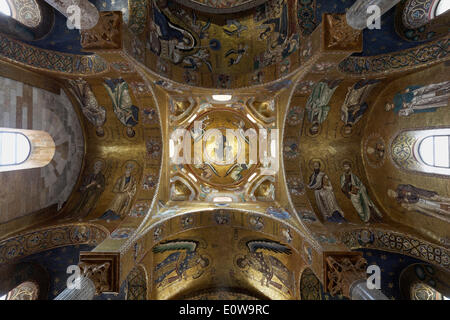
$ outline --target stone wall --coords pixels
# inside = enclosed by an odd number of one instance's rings
[[[54,158],[47,166],[40,168],[21,170],[0,173],[0,224],[26,215],[56,203],[60,207],[68,198],[76,182],[81,169],[84,152],[84,143],[82,129],[77,115],[70,101],[63,90],[57,94],[0,76],[0,127],[7,128],[42,130],[48,132],[54,140],[56,147]]]

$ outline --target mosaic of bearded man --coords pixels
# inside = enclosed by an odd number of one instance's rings
[[[101,171],[103,167],[102,161],[98,161],[94,163],[93,172],[84,177],[82,185],[79,190],[81,193],[81,197],[75,208],[73,210],[75,213],[74,217],[81,218],[87,216],[92,211],[105,188],[105,177]]]
[[[320,124],[322,124],[326,119],[330,110],[329,102],[334,93],[338,86],[339,82],[336,81],[329,84],[326,82],[320,82],[315,85],[311,94],[308,99],[305,110],[306,109],[308,120],[312,125],[309,131],[313,135],[318,133]]]
[[[93,124],[96,128],[96,132],[97,136],[104,136],[104,131],[103,126],[106,120],[106,111],[104,107],[99,105],[97,100],[90,86],[86,80],[80,78],[75,80],[68,80],[71,85],[71,89],[80,104],[82,112],[89,122]]]
[[[324,172],[320,170],[320,162],[316,161],[314,164],[314,171],[310,177],[308,188],[313,189],[315,194],[316,203],[318,207],[324,218],[328,221],[338,223],[346,222],[343,211],[339,206],[335,197],[332,185],[328,177]]]
[[[362,182],[351,170],[351,163],[345,161],[343,165],[344,169],[344,172],[341,177],[341,190],[351,201],[361,220],[366,223],[371,222],[378,222],[382,219],[382,215],[369,196],[366,188]]]
[[[348,91],[344,102],[341,108],[341,119],[344,123],[344,130],[346,134],[351,134],[354,126],[362,117],[367,111],[369,107],[366,101],[369,94],[378,81],[379,80],[363,80],[358,82],[353,86],[348,88]]]
[[[136,192],[137,186],[137,182],[136,178],[132,174],[132,170],[134,169],[134,165],[130,162],[126,167],[125,174],[116,180],[116,182],[112,191],[115,195],[113,199],[110,204],[109,209],[98,219],[107,220],[116,220],[124,217],[130,211],[133,198]]]

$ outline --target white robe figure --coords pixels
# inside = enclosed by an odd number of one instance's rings
[[[410,185],[401,184],[397,188],[395,195],[397,200],[401,205],[403,207],[409,211],[416,211],[436,218],[450,223],[450,198],[439,196],[436,192],[423,189]]]
[[[449,81],[423,86],[411,86],[407,87],[404,93],[398,93],[394,98],[394,111],[398,113],[401,116],[408,116],[415,113],[432,112],[436,111],[439,107],[446,107],[449,105],[450,91],[450,81]]]
[[[309,184],[307,188],[313,189],[315,194],[316,203],[319,209],[323,216],[327,221],[340,223],[345,222],[343,210],[339,206],[335,197],[332,185],[328,177],[325,173],[318,170],[314,170],[316,171],[311,175]]]
[[[99,105],[95,96],[90,86],[86,80],[82,79],[78,79],[74,80],[68,80],[71,86],[71,90],[74,94],[80,104],[82,113],[94,126],[99,127],[103,126],[106,120],[106,111],[104,107]]]

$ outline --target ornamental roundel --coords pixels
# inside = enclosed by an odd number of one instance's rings
[[[296,138],[292,137],[288,137],[285,141],[284,143],[283,150],[283,154],[286,159],[291,160],[297,158],[300,154],[300,149]]]
[[[51,244],[57,246],[61,244],[62,243],[66,242],[65,240],[67,235],[66,230],[55,230],[51,232],[50,239]]]
[[[253,174],[259,164],[255,163],[241,164],[237,163],[244,155],[245,159],[250,159],[250,145],[251,141],[245,136],[245,143],[239,143],[239,139],[232,139],[229,141],[226,139],[228,131],[241,132],[252,128],[256,134],[259,128],[240,112],[227,109],[221,109],[219,110],[211,110],[199,115],[188,127],[188,131],[194,133],[194,139],[191,139],[191,150],[195,150],[197,135],[205,133],[204,138],[205,143],[203,155],[205,161],[201,164],[187,164],[186,167],[196,178],[206,184],[216,187],[228,187],[240,185],[246,181],[249,176]],[[217,132],[217,129],[222,135],[223,141],[218,140],[215,134],[208,134]],[[194,127],[196,123],[200,124],[199,128]],[[225,159],[234,159],[234,161],[228,161]],[[199,130],[198,134],[195,130]]]
[[[295,126],[303,122],[304,114],[304,109],[300,106],[291,106],[286,117],[286,122],[291,126]]]
[[[40,233],[35,233],[26,239],[26,244],[27,248],[31,249],[39,247],[43,238],[42,234]]]
[[[41,11],[39,6],[35,0],[9,0],[8,3],[12,10],[12,17],[23,24],[31,28],[35,28],[38,27],[42,20]]]
[[[440,293],[438,292],[433,288],[421,282],[420,282],[413,284],[411,288],[411,294],[410,296],[411,300],[442,300],[441,297]]]
[[[303,182],[303,178],[302,177],[298,175],[293,175],[295,176],[288,176],[287,179],[287,185],[288,189],[292,196],[300,196],[305,194],[306,190],[305,191],[305,186]]]
[[[18,241],[11,241],[6,245],[0,248],[0,263],[5,263],[6,261],[14,259],[21,255],[23,251],[23,247],[21,243]]]
[[[412,148],[415,142],[415,137],[410,136],[406,133],[402,133],[396,137],[392,143],[391,148],[391,155],[394,162],[400,167],[407,168],[413,156],[412,152]]]
[[[404,26],[411,29],[415,29],[420,27],[428,23],[431,17],[430,12],[432,8],[432,4],[434,0],[409,0],[405,5],[402,16]]]

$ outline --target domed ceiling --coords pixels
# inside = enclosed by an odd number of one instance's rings
[[[187,129],[190,132],[195,132],[194,124],[198,121],[200,134],[194,136],[192,143],[192,148],[195,153],[195,141],[203,138],[203,133],[215,129],[219,130],[224,140],[220,141],[214,136],[208,137],[205,142],[205,151],[203,155],[206,159],[199,159],[200,165],[186,165],[194,174],[194,175],[205,183],[215,186],[223,186],[228,187],[236,185],[253,173],[256,168],[256,163],[242,168],[238,168],[234,165],[236,160],[242,157],[249,160],[249,148],[243,148],[236,138],[231,141],[227,141],[226,134],[227,129],[232,131],[236,130],[243,134],[248,129],[254,129],[256,133],[256,125],[253,125],[242,113],[230,111],[228,108],[201,113]],[[242,138],[248,146],[249,141],[243,135]],[[231,165],[226,163],[231,161]]]
[[[416,48],[419,43],[399,39],[393,28],[392,10],[382,20],[390,26],[381,30],[365,30],[363,35],[347,26],[343,14],[355,1],[295,0],[241,1],[92,1],[101,11],[106,26],[110,23],[120,29],[121,38],[114,49],[102,47],[106,38],[114,40],[116,34],[101,24],[80,34],[63,27],[64,18],[55,12],[55,27],[48,38],[25,44],[2,35],[1,56],[61,79],[61,85],[83,118],[86,146],[83,170],[72,195],[54,223],[77,224],[72,239],[89,239],[87,223],[101,227],[103,240],[95,252],[120,254],[121,279],[140,261],[148,266],[156,296],[171,298],[178,283],[187,292],[198,279],[198,290],[208,289],[217,274],[240,285],[246,281],[268,296],[290,299],[298,296],[297,286],[300,270],[307,266],[323,281],[324,252],[346,251],[360,247],[396,251],[448,268],[448,242],[447,229],[430,217],[416,218],[387,195],[386,190],[401,184],[411,184],[443,194],[449,190],[445,178],[411,176],[400,172],[391,161],[390,145],[399,129],[448,125],[447,108],[434,113],[398,120],[393,112],[384,111],[384,104],[407,86],[432,84],[435,75],[443,82],[448,70],[448,39],[443,38]],[[189,277],[172,274],[174,282],[169,283],[162,267],[186,262]],[[254,268],[258,259],[268,259],[281,268],[274,277]],[[268,133],[258,140],[257,160],[252,163],[251,130]],[[366,73],[349,72],[337,65],[350,66],[357,53]],[[220,102],[212,97],[217,94],[230,95],[230,101]],[[19,56],[19,46],[32,49],[27,57]],[[227,156],[231,159],[245,158],[243,162],[226,163]],[[227,269],[220,269],[221,255],[225,256]],[[262,276],[278,280],[261,285]],[[202,161],[195,161],[200,141]],[[176,163],[173,156],[189,160]],[[208,135],[211,130],[226,136]],[[387,53],[413,47],[411,51]],[[426,72],[422,69],[432,64],[437,64]]]
[[[173,2],[152,0],[152,6],[149,18],[149,41],[147,45],[152,52],[164,60],[187,70],[203,73],[234,74],[248,73],[271,64],[279,62],[298,49],[299,41],[298,36],[294,35],[296,28],[295,18],[292,0],[272,0],[254,9],[236,14],[217,15],[213,16],[197,12],[191,9],[181,7]]]
[[[234,97],[235,102],[219,104],[210,98],[203,96],[186,99],[182,97],[171,97],[169,104],[171,134],[168,142],[178,147],[171,156],[171,184],[170,188],[171,200],[200,200],[213,201],[215,197],[234,202],[259,201],[275,201],[275,174],[269,176],[270,167],[276,168],[269,154],[278,146],[270,146],[271,133],[270,129],[275,127],[276,113],[274,100],[270,99],[258,101],[254,98]],[[266,130],[267,138],[260,140],[261,129]],[[177,133],[181,129],[185,129],[188,135],[181,135]],[[182,161],[174,160],[180,156]],[[266,122],[259,119],[264,118]]]

